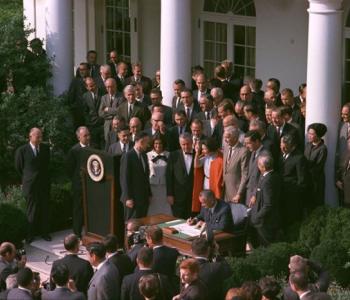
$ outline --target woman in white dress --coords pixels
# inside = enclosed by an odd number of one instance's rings
[[[147,153],[148,160],[150,172],[150,183],[151,187],[152,195],[148,210],[148,216],[153,215],[159,214],[163,214],[172,215],[172,211],[170,205],[167,201],[166,182],[166,170],[169,153],[170,152],[164,151],[165,145],[165,139],[160,135],[155,135],[152,140],[152,148],[153,150]]]

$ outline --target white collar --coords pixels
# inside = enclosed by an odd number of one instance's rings
[[[163,247],[165,245],[155,245],[154,247],[153,245],[153,250],[155,250],[155,249]]]
[[[303,297],[311,292],[312,291],[308,290],[299,295],[299,299],[303,299],[301,298]]]
[[[101,262],[99,264],[96,268],[96,270],[102,269],[100,268],[105,264],[107,260],[106,259]]]
[[[106,254],[107,259],[108,259],[116,255],[117,254],[119,253],[117,252],[112,252],[114,253],[110,253]]]
[[[262,176],[264,177],[273,171],[274,170],[269,170],[271,171],[264,172]]]
[[[30,141],[29,143],[32,149],[36,149],[38,147],[34,146]],[[38,146],[39,148],[39,145]]]
[[[85,145],[79,142],[80,146],[83,148],[87,147],[89,145]]]
[[[31,294],[32,293],[31,290],[28,289],[21,286],[18,286],[18,289],[26,291],[30,293]]]

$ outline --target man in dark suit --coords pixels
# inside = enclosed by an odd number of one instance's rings
[[[173,122],[173,112],[172,108],[166,105],[163,105],[162,102],[163,98],[161,90],[157,89],[152,89],[150,94],[151,104],[148,108],[149,108],[152,113],[156,108],[161,110],[161,111],[164,115],[164,121],[167,126],[172,126]]]
[[[152,274],[155,272],[152,270],[153,256],[153,250],[144,246],[139,252],[137,256],[137,263],[138,267],[133,274],[130,274],[124,277],[121,289],[121,300],[144,300],[144,297],[140,295],[139,287],[138,283],[140,278],[144,275]],[[172,293],[167,277],[161,274],[157,274],[160,283],[161,291],[164,297],[163,299],[171,299]]]
[[[209,299],[223,299],[223,285],[225,280],[231,276],[232,270],[230,266],[227,262],[223,257],[217,257],[215,261],[211,262],[209,258],[211,253],[211,248],[210,244],[206,239],[202,238],[197,238],[193,240],[191,247],[192,249],[192,255],[195,260],[199,263],[199,277],[209,288]]]
[[[199,299],[204,300],[211,299],[209,297],[208,288],[205,284],[199,277],[199,263],[195,259],[189,258],[181,262],[179,267],[180,271],[181,287],[180,294],[174,297],[173,300],[192,299]]]
[[[105,258],[106,252],[105,248],[102,243],[95,242],[88,245],[87,248],[89,260],[92,266],[93,266],[97,269],[89,283],[88,292],[88,300],[101,300],[108,299],[119,300],[121,291],[120,286],[120,276],[118,270],[113,263],[112,263]]]
[[[131,150],[134,145],[134,143],[130,141],[130,132],[128,127],[124,125],[124,127],[118,129],[118,141],[110,145],[108,152],[109,153],[113,155],[120,156],[125,153]]]
[[[196,144],[206,139],[206,137],[203,133],[203,123],[201,120],[194,118],[196,119],[193,119],[190,126],[192,138],[193,146],[194,148],[196,145]]]
[[[122,93],[125,86],[126,80],[128,73],[128,68],[129,68],[127,63],[123,61],[118,62],[117,73],[114,77],[116,79],[117,85],[117,91]]]
[[[10,290],[7,296],[7,300],[32,300],[33,298],[31,290],[33,282],[33,273],[31,269],[26,267],[24,268],[19,270],[16,277],[18,286],[18,288],[14,288]]]
[[[95,77],[94,78],[96,84],[99,89],[103,95],[106,94],[107,94],[107,89],[106,91],[105,83],[107,79],[112,77],[111,70],[110,66],[107,64],[105,64],[100,66],[99,74]]]
[[[225,201],[215,199],[214,193],[210,190],[202,190],[199,195],[199,200],[202,207],[200,212],[195,218],[191,218],[186,221],[190,225],[197,225],[195,226],[200,227],[205,223],[208,229],[212,230],[221,231],[231,232],[233,228],[231,210],[229,205]]]
[[[94,50],[89,50],[87,53],[86,59],[89,66],[90,72],[89,76],[94,77],[98,76],[100,70],[100,66],[101,65],[97,64],[97,52]]]
[[[128,123],[132,117],[138,117],[141,121],[143,124],[142,128],[148,119],[149,121],[150,116],[150,112],[149,112],[148,108],[143,107],[137,100],[136,102],[135,93],[135,87],[131,85],[127,85],[124,89],[124,97],[125,97],[127,101],[123,102],[116,110],[116,114],[123,117]]]
[[[166,173],[167,199],[172,207],[172,210],[175,217],[186,219],[190,216],[191,212],[192,198],[194,174],[193,168],[194,158],[194,152],[192,148],[192,136],[188,133],[182,133],[179,138],[181,150],[177,150],[171,153],[170,154],[168,161]]]
[[[133,76],[130,77],[126,79],[125,84],[126,85],[134,84],[139,82],[142,84],[143,88],[143,92],[147,95],[149,95],[152,88],[152,80],[149,78],[145,76],[143,76],[142,71],[142,67],[141,63],[134,63],[132,67]]]
[[[292,121],[300,126],[302,125],[302,117],[299,105],[296,104],[294,98],[293,92],[291,89],[287,88],[286,88],[281,91],[281,100],[283,104],[283,105],[291,107],[292,111]]]
[[[199,103],[200,108],[200,112],[197,113],[196,118],[202,120],[200,121],[205,121],[205,120],[209,121],[211,119],[213,111],[213,99],[211,95],[209,94],[204,94],[203,96],[202,94],[198,101]]]
[[[83,149],[90,146],[90,133],[87,127],[81,126],[76,131],[76,136],[79,142],[73,146],[70,150],[68,154],[67,161],[67,170],[72,182],[73,198],[73,232],[79,237],[81,237],[83,224],[83,218],[82,195],[82,186],[81,177],[80,173],[82,164],[82,153]]]
[[[141,82],[137,82],[135,85],[135,95],[136,101],[138,101],[144,108],[148,108],[149,105],[151,105],[151,100],[149,95],[144,94],[143,89],[142,83]]]
[[[246,197],[245,206],[251,207],[256,201],[256,191],[260,176],[261,175],[257,164],[259,156],[263,154],[270,154],[270,152],[265,149],[261,141],[260,133],[256,130],[250,130],[245,134],[245,138],[244,143],[246,147],[251,153],[248,168],[248,173],[246,189]]]
[[[22,188],[24,196],[26,200],[26,212],[28,223],[28,227],[27,242],[31,243],[36,233],[40,233],[43,239],[50,241],[49,230],[48,208],[50,185],[49,167],[50,159],[50,150],[48,145],[42,143],[42,131],[38,128],[31,128],[29,135],[29,143],[26,144],[18,148],[15,155],[15,165],[17,172],[22,176]]]
[[[108,261],[109,261],[115,265],[118,270],[120,278],[120,285],[121,285],[123,278],[127,275],[132,273],[134,268],[130,258],[125,254],[124,254],[118,250],[119,246],[118,240],[116,236],[110,234],[105,237],[104,238],[102,242],[106,249],[106,254]]]
[[[147,216],[147,211],[151,194],[149,179],[149,167],[147,161],[147,157],[145,153],[148,147],[149,142],[149,138],[146,133],[140,133],[135,138],[135,144],[133,149],[128,152],[122,157],[120,165],[120,178],[122,193],[121,200],[124,204],[125,211],[125,220],[129,220],[131,218],[138,218]]]
[[[200,109],[197,101],[194,101],[192,91],[186,88],[182,90],[181,95],[181,99],[182,103],[178,106],[180,110],[184,110],[186,114],[188,122],[191,123],[191,122],[195,117],[198,112],[200,112]]]
[[[101,103],[99,109],[99,116],[104,119],[104,136],[106,141],[107,139],[108,134],[111,129],[111,123],[113,118],[117,113],[117,109],[124,101],[120,94],[117,93],[117,89],[116,82],[114,78],[108,78],[105,83],[106,89],[108,93],[101,97]]]
[[[105,146],[105,151],[108,152],[110,146],[115,143],[118,142],[118,133],[119,129],[124,127],[128,125],[125,120],[122,116],[115,115],[112,120],[111,127],[111,129],[108,134]]]
[[[111,74],[113,78],[116,78],[118,71],[118,55],[116,50],[111,50],[109,54],[109,60],[107,64],[110,66],[111,70]]]
[[[173,85],[174,95],[172,99],[172,108],[173,110],[177,110],[180,109],[180,104],[182,103],[181,98],[181,93],[182,91],[185,87],[185,83],[182,79],[178,79],[174,81]]]
[[[162,229],[155,225],[147,228],[146,233],[146,239],[148,247],[153,248],[153,261],[152,268],[154,272],[160,273],[167,276],[170,282],[172,282],[175,275],[177,258],[180,254],[176,248],[173,248],[163,245],[163,233]]]
[[[170,151],[174,151],[180,149],[179,138],[179,136],[183,133],[187,132],[189,133],[190,132],[190,128],[188,124],[186,115],[184,111],[182,110],[178,110],[177,112],[176,110],[174,117],[175,123],[176,125],[170,128],[169,133],[169,142],[170,142],[168,146]]]
[[[88,77],[85,79],[85,83],[87,91],[82,96],[84,104],[85,114],[85,123],[89,130],[91,134],[92,143],[101,149],[104,143],[103,132],[103,128],[104,120],[99,115],[99,109],[101,102],[101,95],[92,77]]]
[[[278,227],[278,205],[280,194],[280,187],[281,185],[279,176],[273,169],[273,158],[268,155],[261,155],[258,159],[258,167],[261,174],[256,192],[256,202],[253,204],[250,216],[250,221],[252,232],[252,243],[255,248],[259,245],[267,246],[275,240]]]
[[[199,102],[202,95],[210,95],[210,90],[208,87],[208,81],[205,74],[203,73],[201,73],[197,75],[196,79],[196,83],[197,89],[193,91],[193,95],[194,101],[195,101]]]
[[[69,267],[65,264],[60,264],[52,270],[50,279],[55,283],[56,287],[53,291],[48,291],[44,290],[42,294],[42,300],[63,300],[61,299],[70,300],[84,300],[86,299],[85,295],[81,292],[77,291],[73,291],[68,287],[70,274]]]
[[[75,234],[70,234],[64,238],[64,246],[67,252],[66,256],[53,262],[50,279],[52,279],[54,273],[59,266],[66,265],[68,269],[69,273],[69,278],[73,280],[78,291],[83,293],[86,295],[89,283],[93,275],[93,270],[89,262],[84,259],[78,257],[80,240]],[[57,283],[55,280],[51,280],[50,285],[52,291]]]

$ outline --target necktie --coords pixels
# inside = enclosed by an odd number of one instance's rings
[[[39,154],[39,147],[37,146],[33,149],[35,149],[34,152],[35,157],[37,157]]]
[[[190,109],[188,108],[186,108],[186,115],[188,120],[190,120]]]
[[[206,112],[206,120],[210,120],[210,112]]]
[[[347,123],[348,127],[347,128],[347,139],[350,140],[350,123]]]
[[[126,151],[126,145],[124,144],[122,144],[122,152],[125,153]]]
[[[110,107],[112,107],[114,98],[111,94],[110,97]]]
[[[256,157],[256,153],[254,150],[252,153],[252,163],[254,163]]]
[[[228,165],[231,159],[232,153],[232,148],[230,145],[230,149],[226,160],[226,167]]]
[[[129,119],[130,119],[133,111],[132,104],[130,104],[129,107]]]
[[[183,126],[180,126],[180,134],[184,133],[183,132]]]
[[[280,135],[280,127],[276,126],[276,130],[279,137]]]

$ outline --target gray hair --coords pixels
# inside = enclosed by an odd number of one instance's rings
[[[265,170],[268,171],[273,169],[273,166],[274,162],[272,156],[268,155],[264,154],[266,155],[263,155],[259,156],[258,161],[260,163],[264,166]]]
[[[77,138],[79,138],[80,131],[85,129],[85,130],[89,131],[87,127],[85,126],[80,126],[76,129],[76,133],[75,131]]]
[[[257,119],[253,119],[251,120],[249,125],[252,126],[259,128],[258,129],[258,130],[262,130],[262,131],[266,132],[266,124],[262,121]]]
[[[124,93],[130,91],[136,92],[135,91],[135,87],[132,85],[128,85],[124,87],[123,91]]]
[[[201,191],[199,195],[200,196],[204,197],[206,199],[211,201],[212,202],[216,201],[214,193],[209,189],[205,189]]]
[[[294,136],[293,136],[289,134],[285,135],[281,137],[281,142],[282,142],[288,146],[290,146],[291,147],[296,145],[296,142]]]
[[[215,91],[216,92],[218,96],[223,96],[223,92],[222,88],[218,87],[214,87],[211,91]]]
[[[192,141],[192,137],[190,133],[186,132],[185,132],[181,134],[180,133],[179,139],[183,139]]]
[[[110,65],[106,64],[104,64],[100,66],[100,73],[102,70],[111,72],[111,68]]]
[[[224,132],[225,133],[229,134],[233,137],[235,138],[239,138],[239,129],[233,126],[227,126],[229,127],[225,127]]]

